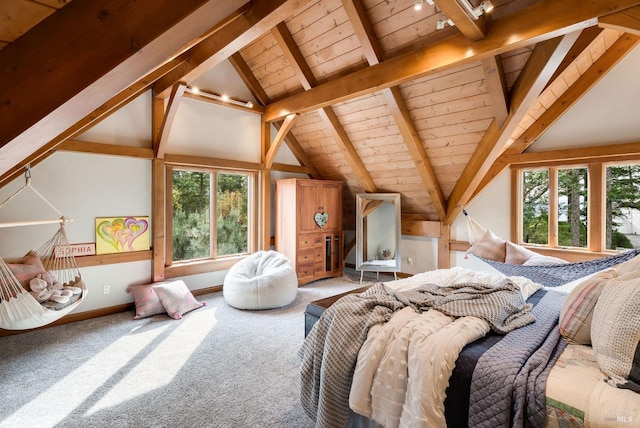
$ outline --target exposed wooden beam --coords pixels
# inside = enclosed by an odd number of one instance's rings
[[[119,109],[138,97],[149,89],[155,80],[177,66],[186,59],[186,55],[182,55],[150,73],[112,98],[84,117],[75,124],[57,136],[42,147],[11,168],[4,174],[0,178],[0,185],[12,180],[21,174],[25,166],[30,163],[33,166],[39,162],[41,158],[50,156],[52,149],[65,140],[75,138],[106,118]],[[158,121],[157,130],[159,132],[161,121],[163,113]]]
[[[168,101],[160,130],[158,135],[153,144],[155,157],[160,158],[164,158],[168,142],[170,131],[183,95],[186,89],[186,84],[181,83],[174,85],[171,95]]]
[[[221,2],[214,2],[203,0],[185,0],[177,3],[172,0],[105,0],[99,2],[83,1],[73,2],[41,22],[10,45],[0,51],[0,115],[4,124],[0,129],[0,175],[49,142],[52,135],[59,135],[83,118],[87,112],[92,111],[151,71],[166,63],[202,34],[248,1],[232,0]],[[46,98],[40,95],[46,87]]]
[[[477,19],[473,16],[456,0],[433,0],[436,4],[448,18],[452,20],[463,35],[470,40],[475,41],[485,38],[487,27],[484,15],[480,15]]]
[[[537,98],[553,73],[576,39],[578,32],[538,44],[530,56],[512,89],[511,100],[509,115],[502,126],[498,126],[494,119],[462,173],[447,202],[447,216],[445,223],[450,226],[461,211],[462,207],[470,201],[482,179],[493,164],[509,145],[511,136]]]
[[[303,113],[403,83],[418,77],[493,56],[518,48],[533,44],[595,25],[598,17],[611,13],[611,2],[606,0],[596,0],[588,3],[578,0],[567,0],[560,2],[553,0],[541,0],[532,4],[528,8],[494,20],[490,31],[484,39],[474,42],[470,41],[462,34],[454,34],[438,43],[432,44],[325,83],[303,93],[296,94],[266,106],[264,120],[273,121],[280,119],[292,112]],[[616,4],[619,10],[638,5],[640,2],[631,0],[620,0]]]
[[[221,168],[241,170],[260,171],[264,170],[264,166],[262,164],[250,162],[240,161],[226,159],[212,158],[197,156],[170,154],[166,154],[164,159],[167,164],[183,166],[207,166],[217,168]]]
[[[531,125],[518,138],[494,163],[485,175],[475,191],[474,196],[476,195],[497,177],[509,164],[532,144],[592,87],[602,78],[627,54],[636,46],[640,40],[637,36],[630,34],[623,34],[614,44],[593,63],[591,67],[576,80],[571,87],[567,90]]]
[[[287,135],[294,124],[298,116],[297,114],[291,114],[286,117],[283,123],[271,144],[266,154],[265,161],[265,168],[270,169],[274,163],[275,157],[282,143]]]
[[[248,11],[213,34],[191,49],[189,61],[159,81],[154,87],[154,94],[162,98],[169,97],[171,86],[180,81],[190,83],[225,60],[233,54],[263,35],[280,22],[304,8],[310,0],[253,0]]]
[[[366,192],[376,192],[377,188],[374,182],[359,156],[350,139],[332,108],[325,107],[318,110],[318,114],[327,126],[341,152],[351,167],[355,175]],[[278,42],[285,56],[294,70],[304,88],[308,90],[316,86],[317,81],[285,24],[281,23],[272,30],[272,33]]]
[[[573,163],[591,161],[601,161],[619,160],[624,157],[630,159],[640,157],[640,142],[627,143],[576,148],[517,154],[505,154],[502,158],[508,165],[529,166],[533,166],[552,163]]]
[[[270,99],[244,60],[240,53],[235,53],[228,59],[256,100],[263,106],[270,103]],[[311,178],[321,179],[322,178],[309,155],[307,154],[293,134],[290,131],[285,138],[285,142],[298,162],[304,167],[308,169]],[[273,123],[276,130],[279,130],[282,125],[281,120]]]
[[[224,101],[221,99],[217,99],[218,94],[213,94],[201,90],[197,93],[187,90],[183,96],[187,98],[194,99],[201,101],[219,105],[225,107],[257,114],[262,114],[264,111],[264,107],[256,104],[246,105],[246,101],[243,100],[231,99],[233,101]]]
[[[278,163],[273,163],[272,167],[272,171],[277,171],[294,173],[303,174],[309,175],[313,177],[313,174],[318,172],[313,169],[306,166],[301,166],[293,165]]]
[[[574,82],[572,86],[567,90],[517,139],[508,150],[506,154],[518,154],[523,152],[532,144],[551,126],[578,101],[628,54],[640,43],[640,37],[630,34],[624,34],[594,62],[592,66]]]
[[[508,106],[507,87],[501,60],[499,57],[489,57],[489,58],[482,60],[482,64],[487,84],[488,90],[494,110],[494,116],[498,126],[502,126],[508,115]]]
[[[383,90],[382,92],[398,127],[424,185],[430,197],[439,219],[444,219],[446,214],[446,201],[443,193],[421,139],[415,127],[409,111],[398,87],[391,87]],[[378,64],[384,60],[384,52],[377,38],[361,0],[342,0],[343,5],[358,37],[370,65]]]
[[[132,157],[146,159],[154,159],[154,151],[150,148],[135,147],[101,143],[73,140],[68,140],[55,147],[54,151],[64,151],[106,155]]]
[[[601,28],[614,29],[622,32],[631,33],[640,36],[640,6],[631,8],[600,18],[598,24]]]
[[[255,99],[263,106],[264,106],[271,102],[269,97],[244,60],[242,56],[238,51],[228,58],[229,61],[245,84]]]
[[[570,66],[583,51],[599,36],[603,29],[596,26],[585,28],[580,34],[580,35],[551,78],[547,86],[554,82],[566,68]]]

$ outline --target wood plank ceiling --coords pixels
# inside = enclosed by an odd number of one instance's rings
[[[233,17],[216,26],[142,76],[124,91],[114,90],[100,111],[85,111],[82,118],[61,134],[50,135],[41,148],[18,164],[6,165],[0,170],[0,183],[14,176],[27,161],[35,161],[149,88],[153,88],[157,100],[172,99],[158,110],[154,135],[156,155],[162,156],[166,149],[161,129],[176,112],[171,106],[188,85],[227,57],[264,109],[264,119],[284,128],[281,137],[313,177],[344,181],[346,208],[351,206],[357,192],[400,192],[404,216],[451,223],[464,205],[504,169],[638,43],[640,1],[615,1],[493,0],[494,11],[475,16],[457,0],[434,0],[434,6],[425,1],[421,11],[414,10],[414,0],[347,0],[253,1],[237,11]],[[64,13],[65,0],[6,0],[0,3],[0,62],[5,49],[48,16]],[[449,18],[457,25],[438,29],[438,21]],[[2,147],[11,141],[0,141],[0,160]],[[273,152],[267,156],[269,166],[273,160]]]

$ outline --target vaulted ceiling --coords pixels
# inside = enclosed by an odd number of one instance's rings
[[[524,159],[522,153],[638,44],[640,32],[640,1],[493,0],[494,10],[486,12],[465,0],[436,0],[415,11],[413,0],[232,0],[218,1],[192,0],[88,1],[40,0],[4,0],[0,6],[0,184],[16,176],[27,163],[39,160],[150,88],[157,102],[153,150],[162,157],[175,103],[196,80],[228,59],[258,102],[251,110],[263,112],[263,119],[281,130],[273,144],[286,144],[302,166],[298,170],[314,177],[344,181],[348,199],[361,192],[400,192],[404,214],[451,223],[463,206],[512,162]],[[639,153],[638,143],[632,142],[610,147],[616,153]],[[264,163],[271,166],[274,150],[264,147]],[[205,88],[219,94],[220,88]]]

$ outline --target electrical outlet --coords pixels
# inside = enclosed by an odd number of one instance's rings
[[[413,261],[413,258],[409,256],[408,258],[407,256],[407,263],[408,265],[412,265]]]
[[[109,294],[110,292],[110,286],[108,285],[104,285],[103,288],[103,293],[105,294]]]

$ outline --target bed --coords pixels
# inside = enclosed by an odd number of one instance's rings
[[[521,426],[578,427],[637,426],[640,421],[640,337],[640,256],[620,265],[558,287],[544,287],[526,278],[457,268],[427,272],[408,278],[373,285],[367,291],[342,297],[324,311],[300,347],[301,369],[300,398],[304,409],[319,427],[382,427],[405,426],[428,427],[494,427]],[[597,342],[588,346],[578,342],[594,320],[598,321]],[[581,306],[582,313],[575,315],[576,306]],[[585,300],[591,307],[585,309]]]

